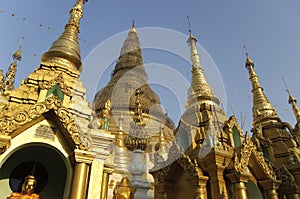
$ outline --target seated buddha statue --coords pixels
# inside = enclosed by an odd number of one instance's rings
[[[33,175],[30,175],[26,176],[23,184],[22,185],[22,193],[14,192],[6,199],[41,199],[39,195],[35,193],[36,183],[37,183],[34,176]]]

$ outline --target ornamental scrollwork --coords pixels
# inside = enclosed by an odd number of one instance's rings
[[[295,185],[296,183],[295,178],[286,167],[283,163],[282,166],[280,170],[281,176],[282,185]]]
[[[252,152],[256,150],[256,148],[252,141],[251,141],[249,136],[246,132],[245,139],[242,144],[242,148],[240,152],[240,154],[235,153],[234,160],[234,167],[236,171],[241,173],[243,172],[247,172],[247,170],[249,159],[252,153]]]
[[[251,140],[248,134],[246,134],[245,137],[245,139],[242,144],[241,150],[239,154],[235,152],[234,159],[234,168],[236,172],[243,173],[247,172],[249,160],[251,155],[255,155],[254,156],[256,160],[262,168],[264,172],[268,177],[269,178],[277,182],[276,175],[270,166],[265,160],[263,156],[260,152],[258,152],[256,147],[252,141]]]
[[[71,97],[75,95],[74,94],[72,91],[72,88],[65,85],[63,75],[61,72],[57,77],[49,81],[46,81],[46,80],[42,82],[39,82],[39,87],[42,89],[49,89],[56,85],[59,85],[61,89],[64,94]]]
[[[171,165],[167,166],[161,169],[154,172],[152,173],[156,173],[158,182],[159,184],[163,184],[165,181],[170,170],[170,166]]]
[[[10,146],[11,142],[11,138],[10,136],[6,136],[0,135],[0,155],[6,151]]]
[[[177,161],[183,168],[188,175],[191,179],[197,179],[198,182],[200,176],[199,171],[197,168],[197,167],[191,160],[188,155],[183,154],[178,160],[177,158]]]
[[[75,148],[84,150],[88,150],[91,147],[90,140],[81,129],[74,119],[72,113],[68,109],[63,106],[61,101],[59,100],[57,96],[51,96],[44,101],[36,104],[28,108],[17,113],[13,116],[7,116],[0,118],[0,135],[9,135],[13,132],[21,127],[25,124],[37,118],[48,111],[53,110],[60,120],[67,131],[69,136],[73,141],[75,145]]]
[[[235,116],[229,116],[231,117],[227,120],[225,122],[223,126],[224,126],[223,129],[227,129],[231,132],[232,132],[232,128],[234,127],[238,128],[237,129],[241,136],[243,131],[244,130],[242,130],[237,121]]]

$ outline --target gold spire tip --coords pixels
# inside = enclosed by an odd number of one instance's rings
[[[187,42],[190,43],[192,38],[194,40],[197,41],[196,37],[192,34],[192,33],[190,21],[190,17],[188,16],[187,16],[189,31],[188,29],[189,33],[189,38]]]
[[[19,49],[23,48],[22,47],[22,46],[24,39],[24,35],[19,41]]]
[[[132,21],[131,31],[130,29],[131,32],[136,32],[135,23],[134,18]]]
[[[284,78],[282,76],[282,79],[286,89],[284,90],[288,93],[289,97],[288,101],[291,105],[293,102],[297,102],[296,98],[293,96],[291,94],[289,90],[286,82]]]
[[[251,66],[254,67],[254,62],[253,61],[249,56],[246,46],[244,44],[243,48],[244,46],[244,54],[246,55],[246,59],[245,66],[247,68]]]
[[[291,95],[286,82],[283,76],[282,79],[282,80],[286,89],[285,91],[289,94],[289,97]]]
[[[21,61],[21,50],[24,39],[24,37],[22,37],[19,41],[19,47],[17,51],[12,55],[13,59],[13,60],[17,61]]]
[[[190,36],[192,33],[190,21],[190,18],[191,17],[187,16],[188,24]]]
[[[247,50],[246,45],[242,46],[244,47],[244,53],[248,59],[249,56]]]

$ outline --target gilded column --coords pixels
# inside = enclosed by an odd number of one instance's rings
[[[234,188],[235,198],[243,199],[247,199],[247,192],[245,184],[245,182],[240,182],[242,181],[234,183]]]
[[[75,157],[76,163],[74,169],[72,184],[71,192],[70,195],[70,199],[85,199],[87,196],[88,179],[89,175],[89,168],[95,156],[94,154],[90,152],[77,149],[75,149]]]
[[[196,198],[205,199],[207,199],[206,185],[208,178],[207,176],[201,176],[198,182],[194,183],[193,184],[192,186],[194,187]]]
[[[210,189],[212,197],[213,198],[219,198],[222,196],[224,196],[226,198],[228,198],[227,194],[227,190],[226,185],[223,174],[224,170],[224,167],[220,166],[219,166],[217,162],[212,162],[204,169],[208,172],[209,176],[209,180],[211,188]],[[209,155],[204,158],[210,158],[214,156],[214,154],[209,154]]]
[[[101,192],[101,199],[107,199],[107,195],[109,182],[109,176],[113,171],[113,169],[112,168],[104,167],[102,179]]]
[[[274,182],[271,180],[262,180],[264,181],[259,181],[259,183],[263,188],[266,194],[268,199],[279,199],[278,195],[277,190],[279,186],[279,183],[278,182]]]
[[[223,175],[223,170],[221,171],[217,171],[216,173],[212,174],[209,173],[210,177],[211,189],[212,198],[219,198],[223,193],[226,199],[227,197],[227,191],[226,186]]]
[[[250,177],[248,173],[241,173],[234,171],[234,172],[227,174],[227,176],[230,180],[233,185],[234,189],[235,198],[244,199],[248,199],[247,194],[246,181],[247,183]]]
[[[289,194],[285,197],[288,199],[300,199],[300,194]]]

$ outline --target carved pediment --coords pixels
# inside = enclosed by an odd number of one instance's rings
[[[232,133],[232,128],[234,127],[238,128],[236,129],[240,132],[241,136],[243,131],[242,129],[239,125],[237,121],[235,116],[230,116],[229,119],[224,122],[224,126],[223,127],[224,131],[228,131],[227,130]]]
[[[56,85],[59,85],[63,93],[68,96],[72,97],[74,94],[74,92],[72,92],[72,88],[65,85],[63,75],[61,72],[57,77],[49,81],[44,80],[43,82],[39,82],[39,87],[42,89],[49,89]]]
[[[249,173],[248,168],[249,168],[254,171],[254,170],[259,171],[259,172],[264,174],[266,179],[272,179],[273,181],[277,181],[275,173],[270,167],[270,166],[265,160],[263,156],[260,152],[258,152],[256,147],[252,141],[251,140],[248,134],[245,135],[245,139],[242,144],[242,145],[239,149],[239,150],[234,153],[234,158],[230,168],[227,169],[234,169],[235,172],[240,173]],[[248,163],[251,161],[254,161],[253,164]],[[253,165],[256,165],[256,167],[252,169]]]
[[[62,105],[62,101],[59,100],[57,96],[51,96],[44,101],[33,105],[28,108],[21,110],[12,116],[3,116],[0,120],[0,135],[9,136],[13,137],[19,134],[15,132],[21,129],[27,124],[33,122],[45,114],[49,112],[53,111],[55,115],[62,124],[67,133],[67,135],[72,141],[76,149],[87,150],[90,148],[90,140],[88,136],[82,131],[80,127],[76,122],[71,112],[67,108]]]

